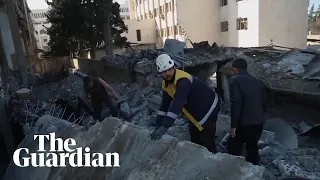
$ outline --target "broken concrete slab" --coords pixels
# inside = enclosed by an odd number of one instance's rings
[[[138,89],[134,95],[133,100],[132,98],[131,103],[133,106],[137,106],[141,101],[142,96],[142,92],[139,90]]]
[[[263,130],[261,134],[260,140],[264,142],[262,143],[268,144],[272,142],[275,138],[275,133],[270,131]]]
[[[320,138],[320,124],[317,125],[306,131],[299,135],[304,136],[310,136],[316,138]]]
[[[302,171],[303,170],[299,167],[298,166],[286,163],[284,160],[280,160],[278,164],[279,171],[281,172],[282,178],[307,178]]]
[[[85,167],[73,168],[69,166],[60,168],[48,168],[50,167],[36,168],[32,167],[20,168],[15,165],[11,162],[5,174],[4,180],[12,180],[31,179],[35,180],[58,179],[76,179],[83,180],[91,178],[92,179],[138,179],[151,180],[158,179],[175,180],[208,179],[222,179],[231,180],[235,179],[244,180],[250,179],[255,180],[261,179],[264,171],[264,167],[256,166],[246,162],[244,158],[234,156],[222,153],[213,154],[203,147],[186,141],[180,142],[171,136],[165,135],[161,140],[155,141],[150,139],[148,130],[120,120],[115,118],[108,118],[101,123],[96,124],[87,131],[85,129],[73,124],[50,116],[42,116],[36,124],[36,127],[42,125],[45,130],[51,125],[57,126],[56,136],[64,139],[71,138],[75,139],[77,143],[76,147],[90,147],[91,152],[118,152],[120,156],[120,168],[97,168]],[[33,140],[33,136],[27,136],[19,147],[26,147],[30,149],[30,153],[36,152],[38,148],[38,142]],[[49,142],[46,140],[45,148],[49,148]],[[43,134],[48,132],[37,132]]]
[[[184,54],[184,48],[186,45],[186,43],[184,42],[179,41],[175,39],[166,39],[164,47],[164,49],[163,49],[165,53],[168,53],[175,56],[183,56]]]
[[[310,130],[311,129],[313,128],[307,124],[307,123],[303,121],[304,122],[299,123],[299,129],[302,134]]]
[[[30,89],[26,88],[23,88],[18,90],[17,89],[16,94],[22,99],[27,99],[30,95],[32,91]]]
[[[275,141],[277,141],[284,147],[282,148],[290,149],[294,149],[298,148],[298,140],[297,135],[294,131],[292,127],[283,120],[279,118],[275,118],[271,119],[268,119],[265,124],[264,126],[264,130],[274,132],[275,136]]]

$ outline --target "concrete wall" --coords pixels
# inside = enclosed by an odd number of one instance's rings
[[[218,17],[219,15],[219,1],[205,0],[201,0],[201,2],[192,0],[185,0],[181,1],[176,1],[177,15],[177,23],[185,32],[187,36],[191,41],[196,42],[207,40],[211,43],[219,41],[220,33],[220,22]],[[190,43],[188,43],[188,47],[190,47]]]
[[[79,69],[84,73],[89,75],[102,77],[105,80],[109,82],[112,81],[127,82],[131,82],[131,79],[130,79],[128,70],[118,69],[110,67],[105,66],[105,62],[89,59],[77,58],[79,59],[72,59],[72,65],[73,65],[75,69]]]
[[[47,9],[39,9],[37,10],[32,10],[32,18],[34,26],[34,36],[36,37],[37,45],[38,48],[44,50],[48,50],[48,43],[50,39],[50,37],[46,32],[46,26],[47,28],[51,27],[51,23],[47,23],[47,19],[45,15],[45,13],[49,10]],[[43,27],[44,25],[45,27]]]
[[[258,46],[259,40],[259,1],[247,0],[237,2],[235,1],[228,1],[228,5],[220,7],[220,22],[228,21],[228,32],[221,32],[221,28],[219,30],[221,33],[221,38],[219,44],[227,46],[238,47],[251,47]],[[247,29],[243,29],[239,30],[237,28],[237,18],[248,18],[248,24]],[[219,23],[219,28],[221,25]]]
[[[41,75],[45,73],[55,73],[59,71],[62,66],[62,65],[66,65],[66,67],[72,67],[73,64],[71,62],[70,57],[66,57],[68,56],[64,57],[48,57],[44,59],[38,59],[30,64],[31,68],[31,73],[39,74]]]
[[[260,35],[259,42],[259,46],[264,46],[270,44],[270,40],[272,40],[274,44],[277,44],[282,46],[300,48],[305,48],[307,43],[308,25],[308,17],[307,13],[309,4],[309,0],[260,0],[259,9],[260,9],[259,18],[260,23],[259,28]]]
[[[1,42],[4,48],[4,52],[6,57],[7,63],[9,67],[11,70],[15,70],[13,64],[13,60],[11,55],[15,53],[15,50],[11,32],[9,21],[4,7],[0,7],[0,24],[1,38],[3,42]]]
[[[127,37],[128,41],[132,42],[133,43],[156,43],[157,39],[156,34],[156,23],[154,19],[146,19],[141,21],[135,20],[137,19],[134,19],[130,20],[124,20],[124,22],[128,27],[128,33],[123,33],[122,35]],[[141,32],[141,41],[138,41],[137,36],[137,30],[140,30]]]

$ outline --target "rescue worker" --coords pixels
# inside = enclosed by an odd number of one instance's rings
[[[167,131],[182,112],[189,120],[189,131],[192,142],[206,147],[210,152],[216,153],[215,136],[217,115],[220,109],[220,100],[215,92],[207,86],[204,82],[193,76],[185,72],[174,67],[174,61],[166,54],[162,54],[157,57],[156,62],[157,69],[163,78],[162,85],[163,92],[161,106],[157,114],[155,131],[151,135],[151,139],[160,139]]]
[[[89,95],[91,96],[91,100],[92,106],[94,113],[94,117],[95,119],[99,119],[101,122],[101,115],[102,103],[106,103],[111,112],[112,116],[114,117],[118,117],[119,115],[119,108],[118,103],[114,102],[108,92],[110,92],[110,93],[115,100],[120,100],[120,96],[115,92],[113,88],[102,79],[97,77],[86,76],[83,80],[84,84],[84,88],[85,92],[84,97],[87,102],[88,95]]]
[[[80,117],[80,116],[84,114],[83,111],[83,110],[87,113],[93,117],[94,115],[93,111],[90,106],[86,103],[79,97],[73,94],[72,94],[65,98],[58,98],[55,103],[56,105],[60,105],[62,108],[66,108],[64,112],[63,120],[64,119],[68,119],[73,113],[76,119]]]
[[[263,124],[265,123],[264,114],[266,110],[266,96],[265,91],[266,89],[264,83],[250,75],[247,71],[247,64],[246,60],[242,59],[235,59],[232,64],[233,70],[235,74],[230,80],[230,88],[231,110],[231,128],[230,133],[231,137],[229,139],[227,148],[229,153],[233,155],[240,156],[242,152],[242,148],[245,142],[246,146],[247,154],[246,160],[254,165],[258,165],[260,160],[259,156],[258,147],[258,142],[260,138],[263,128]]]

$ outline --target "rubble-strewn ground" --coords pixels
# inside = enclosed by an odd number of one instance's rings
[[[65,93],[74,93],[81,96],[82,88],[82,81],[80,77],[76,75],[72,75],[59,82],[43,85],[35,86],[31,89],[31,93],[27,93],[26,89],[15,96],[11,96],[6,98],[8,102],[9,110],[11,107],[12,116],[15,120],[25,124],[25,129],[26,133],[31,131],[32,127],[40,116],[47,114],[57,117],[62,117],[63,109],[52,105],[55,99]],[[261,150],[261,159],[262,163],[266,168],[265,179],[276,179],[280,177],[285,173],[281,167],[285,167],[284,163],[295,165],[301,168],[301,172],[308,175],[310,180],[311,175],[319,179],[320,175],[315,173],[320,172],[320,156],[319,149],[315,149],[315,144],[306,138],[299,138],[300,148],[293,150],[285,150],[282,145],[272,140],[269,142],[261,142],[261,148],[268,147],[265,149]],[[161,91],[151,86],[145,87],[140,84],[136,84],[117,83],[110,83],[122,98],[127,98],[134,114],[132,118],[132,123],[150,130],[153,130],[156,113],[161,101]],[[169,134],[181,140],[189,140],[187,121],[182,118],[177,120],[174,126],[169,130]],[[217,125],[217,141],[220,151],[225,151],[224,147],[219,145],[222,139],[228,131],[230,120],[229,116],[220,114]],[[91,124],[92,118],[85,116],[82,125],[88,128]],[[105,107],[104,114],[106,117],[110,115],[108,108]],[[75,120],[70,117],[69,121],[73,122]],[[294,176],[300,175],[295,174]]]

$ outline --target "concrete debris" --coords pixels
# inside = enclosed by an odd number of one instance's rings
[[[27,88],[24,88],[17,90],[16,93],[21,99],[27,99],[31,93],[31,90]]]
[[[303,123],[302,121],[299,125],[299,129],[301,133],[302,134],[310,130],[311,129],[313,128],[307,124],[307,123],[303,121]]]
[[[264,126],[264,129],[268,131],[274,132],[275,136],[275,140],[281,144],[284,148],[293,149],[299,148],[298,147],[298,140],[297,135],[294,131],[291,126],[281,119],[269,119]]]
[[[20,168],[12,163],[9,166],[3,180],[9,180],[32,179],[36,180],[57,179],[106,179],[144,179],[149,180],[160,179],[175,180],[198,179],[222,179],[231,180],[235,179],[244,180],[250,179],[255,180],[263,179],[264,167],[253,165],[247,162],[243,158],[221,153],[213,154],[207,151],[204,147],[185,141],[179,141],[171,136],[165,135],[160,141],[154,141],[149,138],[150,132],[145,129],[120,120],[115,118],[108,118],[101,123],[96,124],[86,131],[81,127],[50,116],[42,116],[36,124],[36,127],[42,126],[39,132],[41,134],[48,133],[47,129],[51,126],[57,127],[56,136],[63,139],[71,138],[75,139],[77,143],[76,147],[90,147],[91,152],[113,152],[115,149],[120,155],[120,168],[102,168],[88,168],[84,167],[74,168],[70,167],[67,160],[67,167],[59,168],[50,167],[36,168],[30,167]],[[32,136],[27,136],[19,146],[30,148],[30,153],[36,152],[37,148],[37,143]],[[49,148],[49,142],[46,140],[45,148]]]
[[[262,141],[261,143],[265,144],[269,144],[272,143],[275,138],[275,133],[270,131],[263,130],[260,138],[260,141]]]
[[[175,39],[166,39],[163,50],[164,50],[165,53],[168,53],[175,56],[184,56],[184,49],[186,45],[186,43],[184,42],[179,41]]]
[[[308,136],[316,138],[320,138],[320,124],[319,124],[315,126],[300,134],[302,136]]]

